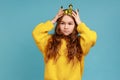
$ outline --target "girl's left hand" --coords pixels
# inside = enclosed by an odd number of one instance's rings
[[[74,11],[72,11],[72,15],[74,18],[77,24],[77,25],[81,23],[80,17],[79,17],[79,13],[77,9],[75,12]],[[77,12],[75,13],[75,12]]]

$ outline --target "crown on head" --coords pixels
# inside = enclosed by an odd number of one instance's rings
[[[66,9],[64,10],[64,14],[66,14],[72,16],[72,12],[73,8],[72,10],[73,6],[74,5],[70,4],[68,9]],[[63,9],[63,6],[61,6],[61,9]]]

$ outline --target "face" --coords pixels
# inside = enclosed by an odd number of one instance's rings
[[[75,22],[74,22],[73,18],[67,15],[64,15],[59,25],[60,29],[60,30],[62,33],[63,34],[66,36],[67,36],[73,32],[75,26]]]

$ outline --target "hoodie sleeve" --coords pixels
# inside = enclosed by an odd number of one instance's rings
[[[46,21],[48,22],[38,24],[33,30],[32,33],[32,35],[36,43],[36,44],[42,53],[45,53],[45,47],[47,44],[48,39],[52,36],[48,34],[49,31],[53,29],[54,25],[50,22],[52,21]]]
[[[96,42],[97,36],[96,32],[92,30],[89,29],[85,24],[86,23],[80,23],[77,28],[77,30],[80,34],[80,44],[82,48],[83,54],[86,55],[87,55],[87,54],[92,46],[94,46]]]

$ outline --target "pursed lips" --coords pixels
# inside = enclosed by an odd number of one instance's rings
[[[64,30],[65,34],[66,33],[70,32],[68,30]]]

